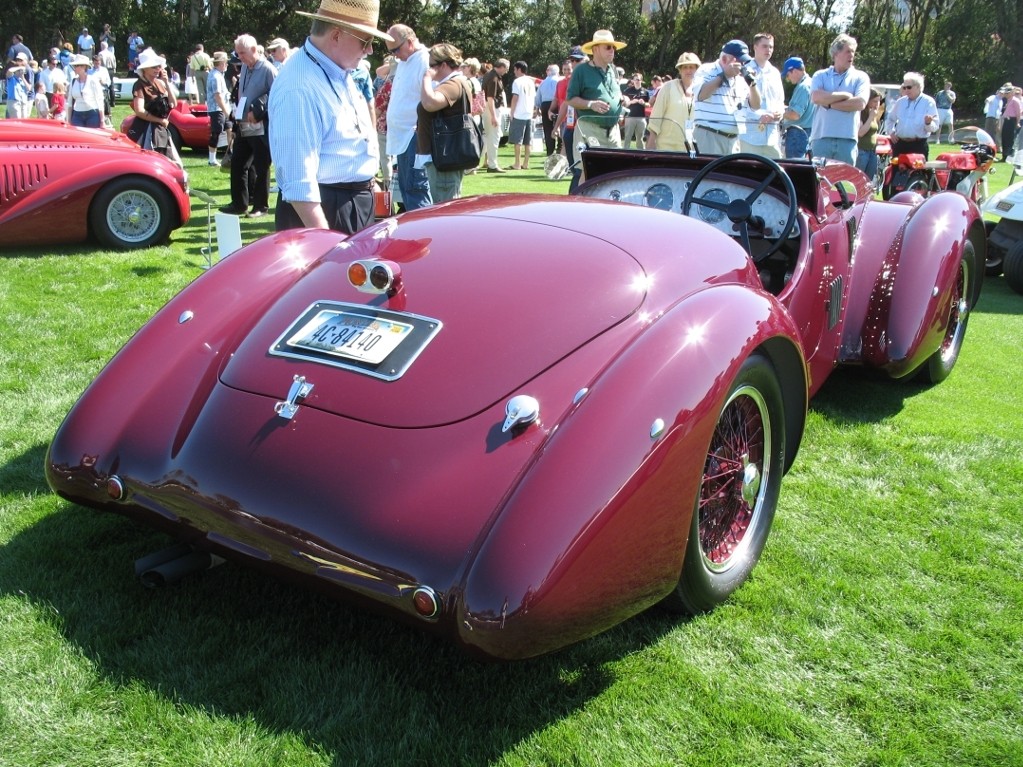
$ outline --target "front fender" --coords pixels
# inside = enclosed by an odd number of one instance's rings
[[[773,297],[742,285],[712,287],[685,300],[658,319],[609,365],[578,404],[560,423],[533,466],[509,495],[490,528],[483,533],[471,558],[456,604],[459,640],[473,652],[508,659],[541,654],[600,632],[664,598],[678,581],[710,438],[727,391],[743,360],[758,347],[771,357],[779,374],[789,415],[786,431],[789,454],[795,452],[802,432],[807,400],[807,373],[795,325]],[[666,423],[663,433],[654,433],[658,418]]]
[[[966,241],[973,240],[975,255],[970,269],[972,286],[968,290],[969,309],[975,305],[980,293],[986,249],[979,209],[971,200],[955,192],[943,192],[928,198],[910,213],[902,229],[893,241],[875,277],[863,328],[863,362],[884,370],[896,379],[914,371],[939,348],[945,333],[947,322],[947,307],[958,272]]]

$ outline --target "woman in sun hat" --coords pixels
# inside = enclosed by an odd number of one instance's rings
[[[619,126],[619,119],[630,102],[622,94],[614,61],[615,53],[628,45],[615,39],[611,31],[602,29],[595,32],[592,40],[582,45],[582,51],[591,57],[590,61],[581,63],[575,67],[566,93],[568,105],[577,110],[575,139],[589,146],[600,146],[621,148],[622,142]]]
[[[692,136],[692,127],[694,94],[692,88],[695,72],[702,62],[696,54],[691,52],[683,52],[677,60],[676,67],[680,78],[670,80],[660,87],[651,112],[648,130],[647,149],[686,151],[696,148]]]
[[[69,64],[75,76],[69,81],[67,115],[69,124],[76,126],[94,128],[101,128],[103,124],[104,99],[105,89],[99,78],[88,73],[91,62],[90,58],[81,54],[73,56]]]
[[[132,89],[132,106],[135,116],[130,135],[140,146],[160,153],[181,164],[169,130],[169,114],[176,104],[176,96],[170,86],[165,68],[166,60],[150,48],[146,48],[138,56],[136,67],[138,78]]]

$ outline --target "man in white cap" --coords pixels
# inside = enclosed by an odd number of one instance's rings
[[[625,42],[617,41],[609,30],[596,30],[592,40],[581,46],[582,52],[590,56],[590,61],[575,65],[567,91],[567,104],[576,110],[576,122],[574,140],[587,146],[622,147],[619,119],[625,112],[630,100],[622,94],[614,59],[617,51],[627,46]]]
[[[31,116],[32,102],[34,90],[29,75],[28,60],[25,53],[19,51],[14,58],[15,66],[10,67],[7,71],[7,106],[6,117],[11,118],[27,118]]]
[[[298,12],[313,19],[309,37],[283,67],[270,93],[271,148],[280,192],[276,213],[276,230],[310,227],[353,233],[372,223],[374,208],[372,181],[380,161],[375,124],[371,119],[368,104],[352,77],[362,58],[371,52],[374,38],[389,43],[394,41],[387,33],[378,30],[379,0],[323,0],[315,13]],[[288,127],[272,130],[274,123]]]
[[[88,29],[83,27],[77,40],[78,50],[79,54],[85,56],[91,60],[95,46],[94,38],[90,35]]]
[[[700,154],[726,155],[738,152],[738,117],[744,107],[759,111],[761,105],[761,98],[754,73],[746,67],[753,60],[744,41],[735,39],[728,42],[724,45],[717,60],[703,64],[697,69],[692,86],[695,97],[694,110],[694,139]]]
[[[286,62],[291,54],[291,49],[287,40],[278,37],[274,39],[267,45],[266,49],[275,68],[279,71]]]
[[[229,97],[230,92],[226,82],[225,75],[229,59],[228,54],[223,51],[215,51],[212,57],[213,67],[207,77],[206,86],[207,99],[206,103],[210,124],[210,136],[208,144],[208,164],[213,167],[219,164],[216,156],[221,135],[225,129],[228,112]]]

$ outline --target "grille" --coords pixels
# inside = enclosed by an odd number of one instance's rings
[[[35,189],[42,185],[48,177],[48,169],[45,163],[0,164],[0,207]]]

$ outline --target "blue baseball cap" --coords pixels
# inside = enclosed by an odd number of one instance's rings
[[[806,68],[803,60],[799,57],[790,57],[783,63],[782,74],[784,76],[794,69],[805,71]]]
[[[730,41],[723,46],[722,52],[733,56],[744,64],[749,62],[753,59],[749,54],[749,50],[747,44],[741,40],[736,39]]]

